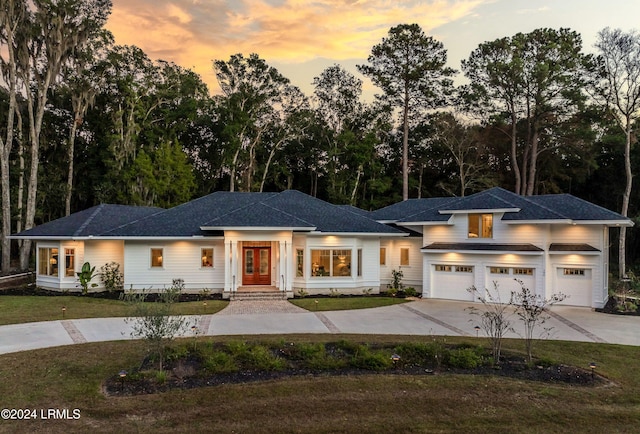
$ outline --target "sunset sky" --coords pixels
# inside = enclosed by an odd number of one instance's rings
[[[255,52],[310,95],[312,79],[328,66],[338,63],[358,75],[354,65],[364,63],[373,46],[381,40],[392,26],[403,23],[418,23],[427,34],[442,42],[449,52],[449,66],[459,69],[461,60],[482,42],[542,27],[568,27],[582,34],[585,51],[592,51],[597,32],[604,27],[620,28],[626,31],[637,28],[640,15],[640,1],[632,0],[309,0],[113,0],[113,12],[106,26],[112,31],[118,44],[138,45],[150,58],[171,61],[197,72],[209,86],[211,93],[217,92],[212,65],[214,59],[228,60],[231,54],[240,53],[246,56]],[[367,82],[364,96],[371,96],[376,91]]]

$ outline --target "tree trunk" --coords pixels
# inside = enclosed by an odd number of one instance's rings
[[[513,108],[511,115],[511,124],[512,122],[511,131],[511,165],[514,173],[515,181],[515,194],[521,194],[522,185],[522,181],[521,177],[520,170],[517,158],[517,120],[515,112],[515,108]]]
[[[74,147],[77,128],[81,120],[80,108],[76,108],[74,115],[74,118],[70,130],[68,148],[68,166],[67,187],[65,199],[65,215],[68,216],[71,214],[71,201],[73,186],[74,157]]]
[[[526,195],[530,196],[534,194],[535,186],[538,152],[539,134],[538,127],[534,124],[533,131],[531,141],[531,148],[529,158],[529,164],[527,180]]]
[[[355,206],[355,199],[360,180],[362,173],[363,167],[361,164],[358,168],[357,172],[357,176],[355,184],[351,194],[350,203],[350,205]]]
[[[408,190],[409,179],[408,174],[408,140],[409,130],[408,119],[409,103],[408,90],[405,84],[405,93],[403,111],[403,139],[402,162],[402,179],[403,185],[402,189],[403,193],[403,202],[409,199]]]
[[[626,183],[623,198],[621,213],[624,217],[627,217],[632,186],[632,177],[630,153],[632,128],[631,123],[631,119],[628,115],[626,119],[625,137],[626,135],[624,159],[625,157],[625,167]],[[626,270],[626,227],[622,225],[620,229],[619,246],[619,277],[624,279],[627,275]]]

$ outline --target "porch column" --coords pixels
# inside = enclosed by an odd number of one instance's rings
[[[224,269],[225,271],[224,289],[225,293],[235,292],[238,286],[237,277],[238,243],[234,240],[225,241],[225,259],[224,257],[225,265]]]
[[[295,267],[295,259],[293,253],[293,245],[291,241],[286,240],[279,243],[280,247],[280,266],[281,274],[284,279],[284,287],[279,289],[285,292],[292,292],[293,275],[293,271]]]

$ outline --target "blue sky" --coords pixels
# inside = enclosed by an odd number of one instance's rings
[[[640,14],[639,0],[352,0],[114,0],[113,13],[107,24],[119,44],[139,45],[152,59],[168,60],[192,69],[201,75],[213,93],[217,92],[211,61],[218,59],[226,60],[234,53],[257,53],[307,93],[312,93],[311,81],[326,67],[337,62],[356,74],[355,65],[365,62],[372,46],[379,42],[392,26],[403,23],[418,23],[427,34],[442,42],[449,52],[449,66],[460,69],[460,62],[480,43],[543,27],[557,28],[566,27],[581,33],[585,51],[592,52],[597,32],[605,27],[620,28],[627,31],[637,27]],[[365,83],[365,96],[370,97],[375,90],[370,83]]]

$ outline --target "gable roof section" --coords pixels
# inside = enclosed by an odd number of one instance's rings
[[[52,221],[21,232],[12,237],[19,238],[27,237],[32,238],[54,238],[58,239],[83,238],[97,236],[135,220],[158,214],[164,210],[162,208],[106,204],[102,204]]]
[[[377,221],[388,223],[395,222],[445,222],[449,220],[450,216],[443,215],[438,212],[442,207],[456,200],[456,198],[450,198],[441,197],[437,198],[411,199],[405,201],[399,202],[369,213],[369,217]]]
[[[243,226],[247,228],[264,226],[289,228],[295,230],[315,231],[323,233],[361,233],[403,235],[403,232],[377,222],[361,214],[310,196],[295,190],[287,190],[280,193],[268,195],[247,206],[244,210],[239,210],[235,213],[221,216],[207,222],[202,227],[208,229],[223,229],[229,226],[236,227]]]

